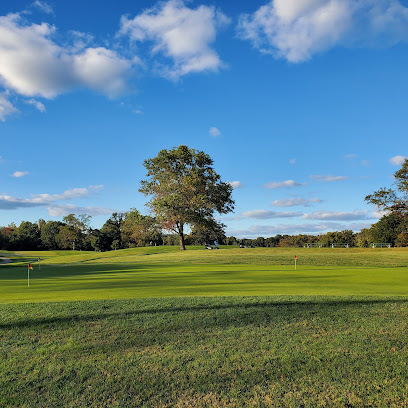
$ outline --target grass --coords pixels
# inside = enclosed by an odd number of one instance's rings
[[[208,252],[198,248],[181,253],[170,247],[154,247],[98,253],[60,251],[43,253],[35,252],[8,253],[14,263],[0,267],[0,407],[305,407],[328,406],[350,407],[387,406],[408,407],[408,253],[406,249],[232,249]],[[34,261],[30,288],[26,287],[27,263],[41,256],[41,272]],[[298,270],[294,271],[293,256],[298,255]]]
[[[95,301],[2,305],[0,309],[2,318],[0,326],[0,407],[268,407],[281,406],[294,407],[337,406],[357,407],[376,406],[408,406],[408,374],[407,365],[408,343],[408,299],[371,298],[283,297],[216,298],[170,298],[166,299]]]

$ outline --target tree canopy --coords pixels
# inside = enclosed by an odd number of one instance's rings
[[[144,165],[147,170],[147,179],[142,181],[139,191],[146,195],[151,197],[147,205],[155,216],[160,226],[164,229],[175,232],[179,235],[180,249],[185,250],[184,234],[186,225],[195,228],[216,225],[214,217],[215,212],[222,214],[230,213],[234,207],[234,201],[232,197],[232,187],[229,183],[223,182],[213,166],[213,161],[210,156],[202,151],[195,150],[184,145],[178,147],[168,150],[162,149],[156,157],[144,161]]]

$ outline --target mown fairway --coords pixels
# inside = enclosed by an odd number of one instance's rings
[[[41,252],[11,254],[14,264],[0,266],[0,303],[17,302],[104,299],[140,298],[186,296],[307,295],[408,295],[408,252],[404,249],[277,249],[273,248],[247,249],[222,249],[218,251],[206,251],[196,247],[182,253],[172,247],[152,247],[99,253]],[[30,271],[30,288],[27,288],[27,263],[33,260],[34,271]],[[294,253],[298,256],[298,270],[294,270]],[[41,271],[36,261],[40,255],[41,260]]]
[[[13,264],[0,266],[0,407],[172,407],[377,406],[408,406],[408,251],[404,249],[296,249],[228,249],[217,251],[205,251],[200,248],[179,253],[176,248],[165,247],[115,251],[107,253],[74,253],[64,252],[3,254],[14,259]],[[26,288],[27,262],[42,257],[41,272],[35,262],[30,288]],[[294,271],[293,254],[299,255],[298,270]]]

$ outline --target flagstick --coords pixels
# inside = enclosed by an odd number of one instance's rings
[[[296,265],[297,259],[295,257],[295,271],[296,269]]]
[[[29,283],[30,274],[29,273],[30,268],[28,266],[28,288],[30,286]]]

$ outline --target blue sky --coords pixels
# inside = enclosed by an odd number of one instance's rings
[[[126,211],[134,207],[144,212],[145,197],[138,193],[139,183],[145,176],[143,160],[156,155],[159,150],[185,144],[210,154],[222,179],[234,183],[235,213],[220,218],[227,226],[227,234],[242,237],[272,236],[281,233],[315,233],[348,228],[356,231],[377,221],[379,214],[364,202],[364,197],[379,187],[392,185],[392,175],[408,154],[407,131],[408,2],[393,0],[295,0],[206,2],[173,0],[162,2],[120,0],[106,2],[3,0],[0,4],[0,225],[45,219],[60,219],[68,213],[87,213],[93,216],[93,225],[100,228],[113,211]]]

